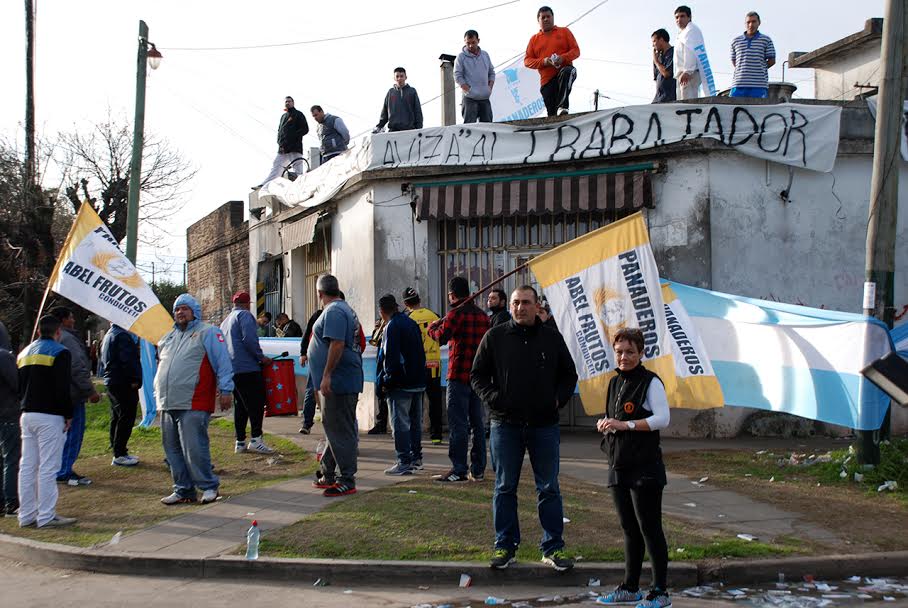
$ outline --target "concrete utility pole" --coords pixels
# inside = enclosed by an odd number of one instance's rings
[[[144,121],[145,105],[146,71],[148,47],[148,28],[145,22],[140,20],[137,60],[136,93],[133,148],[130,169],[127,216],[126,249],[126,256],[134,265],[136,261],[140,187],[141,183],[141,168],[144,145]]]
[[[896,230],[897,224],[899,155],[904,94],[906,0],[887,0],[882,36],[881,63],[882,76],[879,89],[874,144],[874,150],[865,263],[864,314],[880,319],[892,328],[894,320],[894,279]],[[888,434],[889,418],[889,413],[879,431],[858,431],[857,455],[859,463],[873,465],[880,464],[879,442],[882,435]]]

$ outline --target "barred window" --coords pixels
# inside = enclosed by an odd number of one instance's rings
[[[539,254],[628,215],[628,211],[602,210],[569,213],[499,217],[480,217],[437,220],[439,266],[442,278],[440,285],[442,309],[447,301],[447,283],[453,276],[465,276],[470,283],[471,291],[475,291],[523,264]],[[531,272],[527,269],[505,280],[501,286],[508,293],[521,284],[537,284]]]

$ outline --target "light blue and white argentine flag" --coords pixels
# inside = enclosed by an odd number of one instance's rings
[[[889,404],[887,396],[859,374],[861,369],[892,350],[892,342],[887,327],[880,321],[857,314],[837,312],[734,296],[671,283],[671,287],[681,301],[698,329],[720,383],[727,405],[749,407],[786,413],[860,430],[873,430],[880,427]]]

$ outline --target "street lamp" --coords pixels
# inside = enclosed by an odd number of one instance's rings
[[[149,67],[155,70],[160,66],[161,61],[163,57],[161,53],[157,50],[155,44],[149,42],[148,44],[151,48],[147,52],[147,58]]]
[[[141,164],[144,145],[144,123],[146,72],[146,64],[154,70],[159,67],[162,56],[153,43],[148,43],[148,28],[145,22],[140,20],[139,27],[137,62],[136,93],[133,146],[130,170],[127,214],[126,255],[134,264],[136,260],[139,206],[139,194],[141,179]]]

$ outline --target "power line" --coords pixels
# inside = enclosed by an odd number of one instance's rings
[[[218,47],[162,47],[162,50],[173,51],[214,51],[237,50],[246,50],[306,45],[364,37],[414,28],[487,11],[507,5],[518,3],[520,0],[511,0],[499,4],[458,14],[405,25],[359,33],[311,40],[281,43],[254,45]]]

